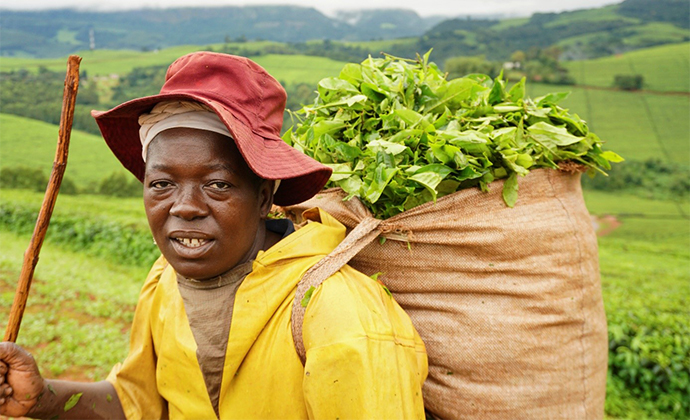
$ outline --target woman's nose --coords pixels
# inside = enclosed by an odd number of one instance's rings
[[[208,216],[208,207],[203,199],[203,193],[198,189],[191,187],[186,187],[178,189],[179,193],[175,197],[174,202],[169,212],[173,216],[181,218],[185,220],[192,220],[198,218]]]

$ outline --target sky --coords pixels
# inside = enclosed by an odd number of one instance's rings
[[[594,8],[623,1],[621,0],[472,0],[438,1],[416,0],[312,0],[137,0],[5,0],[0,7],[17,10],[33,10],[63,8],[74,8],[100,11],[146,8],[197,6],[228,6],[289,4],[316,8],[326,14],[331,15],[340,10],[348,10],[380,8],[395,8],[412,9],[422,16],[441,15],[447,16],[499,14],[510,16],[527,16],[537,12],[556,12],[579,9]]]

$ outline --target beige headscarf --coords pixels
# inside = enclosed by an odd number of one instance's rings
[[[206,106],[197,102],[183,101],[167,101],[156,104],[150,113],[141,115],[138,120],[141,128],[139,132],[142,145],[142,159],[146,161],[147,150],[150,143],[157,134],[168,129],[184,127],[197,129],[219,133],[232,138],[230,133],[225,125],[220,119],[215,112]]]
[[[192,128],[219,133],[232,138],[232,136],[226,126],[220,119],[217,114],[208,107],[200,103],[188,101],[181,101],[166,101],[156,104],[150,113],[141,115],[138,120],[140,127],[139,133],[142,146],[142,159],[146,162],[148,146],[158,133],[173,128]],[[274,193],[278,188],[281,180],[275,180]]]

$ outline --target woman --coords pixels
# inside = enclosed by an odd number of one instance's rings
[[[143,182],[146,215],[162,256],[153,267],[142,290],[133,323],[129,355],[123,363],[114,367],[107,380],[92,384],[42,379],[31,355],[12,343],[0,343],[0,415],[51,418],[346,418],[424,418],[421,388],[428,372],[425,348],[406,314],[376,282],[346,265],[310,294],[302,328],[307,361],[303,365],[295,349],[289,321],[296,287],[303,274],[344,239],[345,228],[323,211],[310,212],[313,221],[295,232],[291,222],[266,219],[272,204],[288,205],[301,202],[315,195],[327,181],[331,170],[285,144],[279,137],[286,97],[281,85],[256,64],[245,58],[205,52],[186,55],[170,65],[161,94],[132,100],[109,111],[93,113],[109,147],[128,170]],[[65,404],[71,398],[79,401],[69,410]]]

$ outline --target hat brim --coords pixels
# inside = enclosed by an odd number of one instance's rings
[[[143,183],[145,171],[145,163],[142,157],[142,147],[140,139],[138,118],[141,114],[149,112],[157,102],[172,100],[190,100],[202,103],[213,109],[228,129],[236,143],[238,149],[252,171],[262,178],[282,181],[274,196],[274,203],[283,206],[296,204],[308,200],[322,189],[330,177],[332,170],[288,145],[281,138],[261,136],[255,133],[220,103],[205,96],[195,94],[193,91],[178,93],[168,93],[135,99],[124,103],[108,111],[91,111],[92,115],[95,119],[107,144],[124,167]]]

